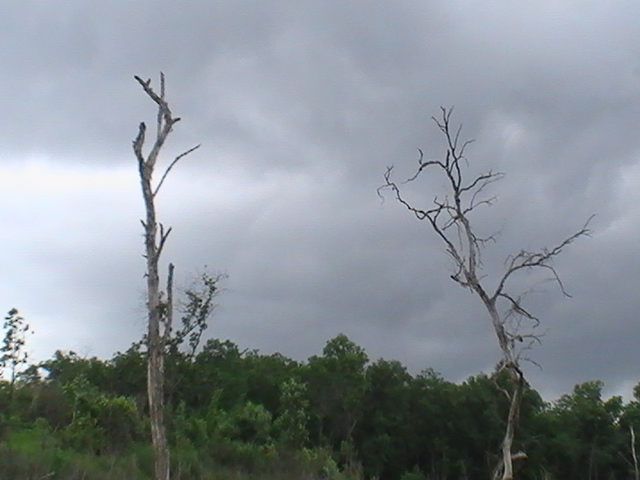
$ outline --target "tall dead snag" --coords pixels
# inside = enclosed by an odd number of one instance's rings
[[[149,80],[144,81],[138,76],[134,77],[148,96],[158,105],[157,128],[154,142],[147,154],[142,153],[146,134],[146,123],[140,123],[138,133],[133,143],[133,149],[138,162],[142,191],[145,205],[146,219],[141,221],[144,229],[147,289],[148,329],[147,335],[148,371],[147,383],[150,421],[155,464],[155,480],[170,480],[170,455],[166,432],[164,414],[164,365],[165,345],[171,332],[173,265],[169,265],[167,284],[167,301],[163,301],[160,286],[159,261],[163,248],[171,231],[156,220],[155,199],[170,170],[185,156],[197,149],[199,145],[195,146],[179,155],[169,164],[154,187],[153,176],[159,154],[174,125],[180,118],[174,117],[165,98],[164,75],[160,74],[160,94],[156,93]]]
[[[507,258],[504,272],[497,282],[494,291],[486,287],[486,279],[482,272],[481,253],[487,242],[496,240],[494,236],[482,237],[477,235],[471,221],[472,214],[479,206],[492,206],[496,197],[484,197],[485,190],[492,183],[503,178],[504,174],[490,170],[468,181],[464,179],[463,171],[466,163],[465,150],[471,141],[460,142],[461,126],[453,130],[450,123],[451,109],[441,108],[441,119],[432,118],[446,139],[446,153],[443,160],[425,160],[423,151],[419,151],[418,167],[415,174],[400,184],[392,180],[393,167],[388,167],[384,175],[385,182],[377,192],[387,189],[391,190],[398,202],[405,206],[417,219],[426,221],[444,244],[446,252],[453,261],[454,271],[450,278],[463,287],[469,289],[477,295],[489,314],[502,356],[497,370],[506,372],[511,384],[503,391],[509,400],[509,408],[504,435],[500,451],[500,459],[492,475],[492,479],[513,480],[513,461],[526,458],[525,452],[513,452],[514,437],[520,414],[520,408],[525,381],[521,367],[522,353],[541,340],[535,329],[539,326],[539,320],[522,305],[522,295],[514,295],[507,290],[508,283],[515,274],[536,269],[546,269],[563,294],[568,295],[551,261],[580,236],[589,235],[588,222],[578,231],[553,247],[534,251],[523,250]],[[435,197],[431,206],[423,209],[417,207],[403,196],[400,186],[415,181],[427,169],[443,176],[448,193],[443,197]]]

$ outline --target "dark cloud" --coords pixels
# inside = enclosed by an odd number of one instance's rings
[[[154,123],[154,108],[133,79],[135,74],[156,80],[160,69],[167,74],[167,91],[175,113],[182,117],[167,148],[165,161],[195,144],[204,145],[173,172],[158,201],[161,218],[175,227],[166,250],[184,285],[204,265],[230,275],[210,335],[230,338],[244,346],[305,358],[320,351],[325,340],[343,331],[367,349],[371,357],[399,358],[415,372],[431,366],[455,381],[492,368],[498,355],[489,320],[476,299],[449,280],[449,263],[437,238],[388,195],[383,202],[376,193],[387,165],[395,164],[397,179],[412,175],[419,147],[429,159],[441,155],[445,144],[430,116],[439,116],[439,106],[455,106],[454,121],[463,123],[463,137],[476,140],[467,150],[472,175],[490,168],[507,174],[494,188],[498,203],[473,217],[480,231],[500,234],[484,255],[489,285],[509,253],[556,243],[576,232],[594,212],[592,239],[580,239],[556,263],[572,298],[566,298],[542,276],[515,278],[515,290],[536,286],[528,301],[548,331],[541,346],[530,353],[544,368],[529,368],[533,385],[550,397],[569,390],[575,382],[601,377],[615,393],[635,384],[639,267],[635,245],[638,234],[640,85],[639,8],[627,2],[538,2],[535,7],[496,0],[469,7],[468,2],[397,2],[387,5],[364,2],[171,2],[103,3],[26,1],[4,8],[0,24],[0,169],[3,279],[0,299],[6,310],[16,305],[35,326],[34,349],[42,359],[58,347],[106,356],[138,338],[144,328],[142,239],[138,218],[143,214],[131,144],[141,120]],[[431,202],[437,178],[406,186],[414,202]]]

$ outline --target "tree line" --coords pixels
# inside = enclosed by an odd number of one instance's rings
[[[363,348],[341,334],[327,341],[321,354],[299,362],[277,353],[267,355],[255,350],[244,350],[229,340],[209,339],[195,354],[186,343],[166,350],[165,396],[173,479],[235,478],[240,479],[363,479],[396,480],[487,478],[496,464],[510,402],[502,392],[509,379],[505,370],[472,376],[462,383],[451,383],[429,368],[414,376],[400,362],[381,359],[371,361]],[[0,384],[0,478],[128,478],[150,478],[153,473],[146,391],[147,353],[140,342],[108,359],[84,358],[72,352],[56,352],[51,359],[28,367],[15,377]],[[591,381],[576,385],[572,391],[549,403],[527,384],[523,394],[517,450],[526,452],[528,459],[514,462],[514,471],[522,479],[625,479],[637,474],[632,438],[640,426],[640,384],[634,389],[635,399],[626,403],[619,397],[603,398],[603,382]]]

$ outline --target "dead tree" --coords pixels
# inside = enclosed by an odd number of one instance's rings
[[[406,207],[418,220],[426,221],[444,244],[446,252],[453,262],[454,271],[450,278],[463,287],[469,289],[478,296],[488,313],[501,350],[501,359],[497,368],[498,372],[507,372],[510,386],[503,390],[509,401],[505,432],[500,450],[500,459],[491,478],[506,480],[513,480],[513,461],[526,458],[525,452],[513,452],[514,437],[520,414],[520,408],[525,381],[521,367],[522,353],[541,340],[537,331],[540,321],[522,305],[522,295],[514,295],[507,290],[509,282],[516,274],[536,269],[546,270],[564,295],[568,295],[560,278],[552,264],[553,259],[576,239],[589,234],[588,221],[582,228],[552,248],[543,248],[537,251],[522,250],[506,259],[504,273],[498,279],[495,289],[488,289],[482,270],[481,254],[487,242],[495,241],[495,235],[484,237],[478,236],[471,222],[472,214],[480,207],[493,205],[495,197],[485,196],[485,191],[490,184],[503,178],[504,174],[490,170],[466,181],[463,172],[467,162],[464,151],[471,141],[460,142],[461,127],[453,129],[450,122],[452,109],[441,108],[441,119],[432,118],[446,139],[446,153],[442,160],[426,160],[420,149],[417,169],[413,176],[399,184],[392,180],[393,167],[388,167],[384,175],[385,182],[378,190],[379,195],[385,189],[391,190],[398,202]],[[415,181],[427,170],[443,176],[448,193],[442,197],[436,196],[429,208],[419,208],[402,196],[401,186]]]
[[[199,145],[193,147],[174,158],[158,181],[154,186],[153,175],[160,152],[173,127],[181,118],[173,116],[165,96],[164,74],[160,74],[160,94],[152,88],[150,80],[143,81],[138,75],[134,77],[147,95],[158,105],[157,128],[154,142],[147,154],[143,153],[146,134],[146,123],[140,123],[138,133],[133,143],[133,149],[138,162],[142,191],[145,205],[146,219],[141,221],[144,229],[144,235],[146,267],[148,323],[147,340],[148,366],[147,388],[156,480],[170,480],[170,455],[166,432],[164,412],[164,364],[165,346],[171,333],[172,307],[172,287],[173,265],[170,264],[167,280],[167,300],[164,300],[160,288],[159,261],[171,228],[165,228],[156,218],[155,199],[169,172],[184,157],[197,149]]]

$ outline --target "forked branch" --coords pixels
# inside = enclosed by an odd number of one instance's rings
[[[142,80],[139,76],[134,76],[137,82],[141,85],[145,92],[158,106],[157,126],[156,137],[154,142],[147,156],[143,152],[143,147],[145,142],[146,130],[146,124],[142,121],[139,126],[139,132],[133,143],[134,152],[138,161],[141,175],[148,180],[149,193],[152,198],[157,195],[165,180],[168,174],[179,161],[194,151],[200,148],[200,144],[194,146],[175,157],[165,170],[156,186],[152,188],[151,181],[151,177],[159,154],[169,134],[172,130],[174,124],[180,121],[180,117],[173,117],[170,107],[165,98],[165,81],[164,74],[160,73],[161,93],[157,94],[151,85],[150,79],[146,80]]]
[[[561,279],[555,269],[550,262],[563,251],[563,250],[577,239],[583,236],[590,236],[591,232],[589,225],[595,215],[591,215],[585,223],[582,228],[567,238],[557,245],[551,248],[544,247],[539,251],[531,251],[522,250],[516,254],[508,257],[505,263],[506,270],[499,283],[493,295],[494,299],[500,296],[504,296],[504,287],[511,276],[515,273],[521,270],[530,270],[534,268],[541,268],[549,270],[552,274],[552,278],[556,281],[561,291],[565,296],[570,297],[565,289]]]

